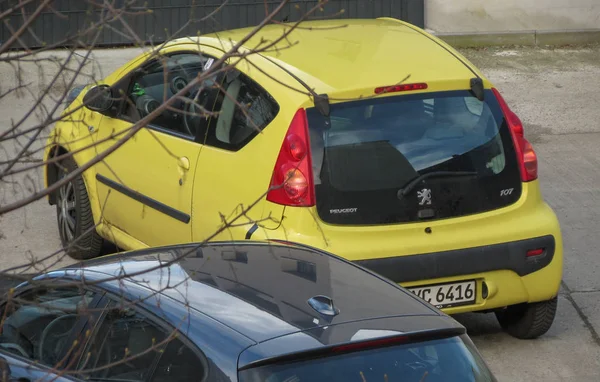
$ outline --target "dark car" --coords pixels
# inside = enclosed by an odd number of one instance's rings
[[[253,382],[352,381],[362,382],[387,381],[429,382],[442,381],[496,381],[461,324],[399,286],[363,268],[323,251],[285,242],[229,242],[198,245],[190,244],[137,251],[107,256],[50,272],[19,285],[2,305],[2,330],[0,338],[0,370],[13,380],[30,381],[51,374],[50,380],[137,381],[230,381]]]

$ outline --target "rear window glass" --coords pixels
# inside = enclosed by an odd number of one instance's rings
[[[504,118],[492,92],[487,91],[483,103],[466,91],[453,91],[410,95],[398,95],[331,105],[330,118],[325,118],[314,109],[308,110],[313,167],[319,216],[326,222],[348,224],[370,224],[393,223],[435,218],[445,218],[481,212],[505,206],[515,202],[520,195],[520,177],[510,133],[505,125]],[[419,176],[429,174],[419,182]],[[412,182],[416,183],[404,190]]]
[[[293,363],[270,365],[244,371],[240,373],[240,382],[361,382],[381,382],[487,382],[495,380],[488,368],[469,339],[465,335],[464,340],[458,337],[363,351]]]

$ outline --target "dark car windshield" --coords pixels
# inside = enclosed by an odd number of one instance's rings
[[[240,372],[240,382],[371,382],[489,382],[496,381],[467,335],[429,341],[368,350],[292,363],[269,365]]]
[[[324,117],[313,108],[307,110],[309,123],[312,159],[315,179],[318,216],[325,222],[336,224],[379,224],[409,222],[426,218],[440,219],[482,212],[503,207],[515,202],[521,194],[520,175],[510,132],[505,123],[503,114],[492,92],[486,91],[484,101],[480,101],[467,90],[391,96],[332,104],[329,118]],[[416,180],[415,184],[400,197],[399,193],[406,185]],[[430,175],[418,180],[425,173]]]

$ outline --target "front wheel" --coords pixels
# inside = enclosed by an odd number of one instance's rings
[[[514,337],[521,339],[534,339],[546,333],[551,327],[555,317],[557,308],[557,299],[556,297],[551,300],[533,303],[528,303],[510,306],[500,311],[496,312],[496,316],[501,326],[506,332]]]
[[[101,252],[103,240],[96,231],[90,203],[84,181],[82,177],[78,176],[60,187],[56,194],[56,199],[57,217],[59,233],[62,244],[67,254],[74,259],[81,260],[97,257]],[[78,168],[75,162],[72,158],[67,158],[58,165],[59,181],[70,173]]]

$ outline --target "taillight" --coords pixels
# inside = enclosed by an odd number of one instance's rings
[[[299,109],[296,113],[287,132],[282,145],[275,165],[267,198],[271,202],[288,206],[312,206],[315,204],[314,185],[311,162],[307,120],[305,109]]]
[[[531,144],[524,137],[524,131],[522,123],[518,116],[511,110],[497,89],[493,88],[492,90],[496,97],[506,120],[513,139],[514,144],[520,167],[521,177],[524,182],[532,181],[538,178],[538,167],[537,156]]]

